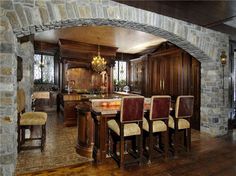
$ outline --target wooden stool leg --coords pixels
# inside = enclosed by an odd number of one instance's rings
[[[165,135],[161,133],[158,135],[159,141],[158,145],[159,143],[159,149],[162,150],[163,150],[163,145],[164,145],[163,141],[164,143],[163,139],[163,135]],[[156,144],[155,141],[154,144]]]
[[[19,125],[18,127],[18,134],[17,139],[18,143],[17,150],[19,154],[21,147],[21,130]]]
[[[22,130],[22,134],[21,132],[22,138],[21,136],[22,142],[20,143],[24,144],[25,142],[25,128],[23,126]]]
[[[168,148],[169,143],[168,138],[168,131],[165,131],[164,134],[164,158],[167,159],[168,157],[168,150],[169,146]]]
[[[191,128],[187,128],[189,129],[186,129],[186,145],[187,151],[188,153],[191,149]]]
[[[147,151],[146,150],[146,136],[147,135],[143,134],[143,152]]]
[[[141,134],[139,138],[139,146],[138,151],[139,149],[138,153],[139,151],[139,165],[142,165],[143,161],[143,135],[141,131]]]
[[[173,136],[174,134],[173,140],[173,142],[174,146],[173,144],[174,152],[174,157],[177,153],[178,141],[178,129],[177,131],[175,128],[174,132]]]
[[[41,142],[41,151],[44,151],[45,144],[46,138],[46,124],[44,125],[42,125],[42,129]]]
[[[112,150],[114,155],[117,155],[117,150],[116,149],[117,145],[117,141],[115,140],[113,140],[113,145]]]
[[[151,132],[149,132],[149,143],[148,148],[149,146],[148,152],[149,150],[148,155],[148,164],[152,163],[151,162],[152,157],[153,153],[153,133]]]
[[[30,138],[34,137],[32,136],[33,132],[33,128],[34,128],[32,124],[29,129],[30,129]]]
[[[131,141],[132,148],[132,152],[136,152],[136,141],[139,141],[137,139],[137,135],[135,138],[136,139]]]
[[[125,137],[121,136],[120,143],[120,168],[124,168],[124,138]]]

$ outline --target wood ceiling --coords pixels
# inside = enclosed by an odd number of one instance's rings
[[[172,1],[156,0],[157,1],[151,0],[146,1],[142,0],[114,0],[127,5],[146,10],[150,11],[167,16],[196,24],[215,30],[225,33],[229,34],[232,40],[236,40],[236,1],[226,1],[228,0],[220,1],[214,1],[198,0],[186,1],[188,0],[183,1],[171,0]]]
[[[117,52],[133,54],[143,52],[154,48],[161,43],[166,41],[165,39],[146,33],[129,29],[115,27],[105,26],[84,26],[80,27],[74,27],[56,30],[52,30],[38,33],[35,34],[35,41],[39,41],[51,43],[58,43],[59,39],[71,40],[72,41],[85,43],[99,45],[114,47],[118,48]]]

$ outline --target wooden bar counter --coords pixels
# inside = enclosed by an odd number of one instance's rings
[[[76,152],[80,155],[88,158],[92,158],[92,154],[94,143],[94,122],[92,118],[91,117],[91,104],[89,101],[85,100],[86,101],[81,100],[77,105],[76,107],[77,115],[77,128],[78,132],[77,137],[77,141]]]
[[[100,95],[93,95],[87,94],[89,95],[83,95],[81,96],[81,100],[77,102],[77,104],[75,108],[77,113],[77,129],[78,127],[77,141],[76,152],[80,155],[85,157],[92,158],[93,151],[94,147],[94,138],[97,132],[96,131],[94,125],[94,121],[91,116],[91,111],[92,107],[96,106],[100,106],[105,103],[106,105],[106,102],[104,98],[109,98],[109,102],[110,100],[112,104],[114,96],[115,97],[117,97],[117,95],[108,95],[104,96]]]
[[[114,118],[120,118],[116,116],[118,115],[117,114],[120,110],[121,99],[103,99],[99,100],[91,100],[92,104],[92,109],[91,114],[94,121],[95,129],[95,134],[93,152],[93,157],[95,162],[98,163],[103,163],[106,158],[106,156],[108,153],[108,149],[109,145],[108,140],[108,132],[107,121]],[[145,105],[144,107],[145,111],[149,110],[150,108],[150,98],[145,98]]]
[[[102,163],[106,157],[107,150],[108,146],[107,127],[107,120],[115,118],[117,113],[120,109],[121,99],[121,95],[114,94],[108,95],[93,95],[87,94],[89,95],[81,95],[80,99],[77,104],[75,108],[77,113],[77,126],[78,130],[76,151],[79,155],[90,158],[94,159],[96,163]]]
[[[62,113],[63,115],[64,121],[64,125],[67,126],[76,126],[77,122],[76,112],[75,108],[78,103],[81,99],[81,95],[76,93],[69,93],[71,94],[65,93],[60,93],[57,98],[57,111]]]

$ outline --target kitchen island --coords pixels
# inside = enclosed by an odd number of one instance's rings
[[[68,127],[69,126],[76,126],[77,122],[75,107],[79,102],[81,99],[81,95],[76,93],[69,93],[71,94],[65,93],[59,93],[57,97],[57,112],[62,114],[63,118],[63,120],[64,126]]]
[[[91,98],[85,101],[81,101],[76,107],[77,113],[77,118],[78,136],[76,150],[79,155],[91,158],[92,157],[94,158],[95,162],[99,163],[105,160],[108,147],[107,128],[107,122],[109,119],[116,118],[117,112],[120,112],[121,98],[123,96],[117,96],[117,94],[109,95],[110,96]],[[145,109],[150,109],[150,98],[145,98]]]
[[[81,99],[80,100],[75,108],[77,112],[77,121],[78,133],[76,150],[79,155],[86,157],[92,158],[94,146],[95,138],[97,134],[99,134],[96,128],[95,122],[91,115],[92,111],[97,110],[98,112],[101,108],[106,109],[107,114],[113,114],[111,117],[114,117],[114,115],[120,108],[121,98],[123,96],[115,94],[99,95],[83,94],[85,95],[81,95]]]

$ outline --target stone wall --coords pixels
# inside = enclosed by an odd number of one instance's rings
[[[0,118],[1,122],[0,129],[1,141],[0,150],[1,156],[0,160],[1,164],[0,175],[12,175],[14,172],[14,167],[16,160],[16,87],[16,46],[15,36],[20,37],[36,33],[37,32],[68,27],[86,25],[107,25],[128,28],[142,31],[162,37],[182,48],[199,60],[202,66],[201,73],[201,130],[215,136],[227,134],[227,119],[228,103],[223,103],[222,94],[223,89],[222,85],[222,69],[219,58],[222,50],[228,52],[229,40],[227,35],[204,28],[199,26],[175,19],[139,9],[131,7],[107,0],[10,0],[4,1],[2,0],[0,8],[0,52],[1,58],[0,79],[0,93],[1,97],[0,106]],[[226,65],[225,70],[226,77],[229,73]],[[229,85],[226,81],[224,85]],[[225,95],[227,100],[227,92]]]
[[[13,34],[11,26],[7,17],[4,16],[2,12],[0,12],[0,175],[7,176],[13,175],[15,168],[17,152],[17,141],[16,126],[17,122],[16,101],[16,91],[17,87],[16,74],[16,68],[17,64],[15,55],[16,41],[15,35]]]
[[[18,87],[24,89],[26,96],[26,101],[25,110],[26,112],[31,111],[31,101],[32,103],[31,97],[33,88],[34,74],[33,66],[34,60],[34,48],[33,44],[29,41],[29,42],[22,43],[18,43],[17,46],[17,56],[19,56],[22,58],[23,64],[23,77],[21,81],[19,82]]]

